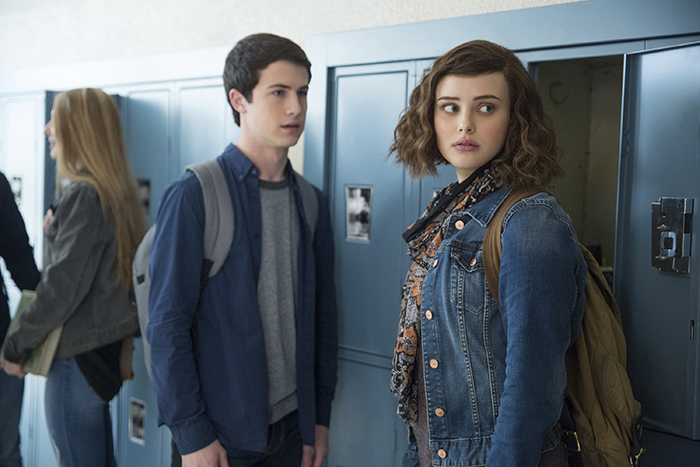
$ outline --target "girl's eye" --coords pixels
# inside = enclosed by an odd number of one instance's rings
[[[494,106],[490,104],[484,104],[480,106],[479,106],[478,110],[479,112],[488,113],[492,112],[494,110]]]
[[[446,112],[451,113],[458,112],[459,109],[457,105],[455,104],[447,104],[443,106],[443,108]]]

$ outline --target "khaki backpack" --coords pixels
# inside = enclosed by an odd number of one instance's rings
[[[630,382],[626,370],[626,344],[619,310],[608,284],[595,258],[584,246],[578,243],[588,268],[588,274],[585,287],[585,309],[580,332],[576,340],[566,353],[567,380],[562,415],[559,422],[562,430],[562,439],[569,453],[570,467],[623,467],[637,464],[641,452],[642,416],[640,403],[634,399]],[[519,201],[543,190],[514,190],[497,210],[487,228],[483,244],[483,263],[488,284],[498,306],[498,283],[502,246],[501,238],[504,218],[512,206]]]

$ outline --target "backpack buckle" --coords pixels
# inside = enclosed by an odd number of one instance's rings
[[[639,465],[639,458],[644,451],[645,453],[645,448],[640,448],[640,451],[635,455],[631,455],[629,456],[630,466],[633,467]]]
[[[572,430],[567,430],[561,429],[561,439],[565,447],[568,451],[581,452],[581,447],[578,436],[577,432]]]

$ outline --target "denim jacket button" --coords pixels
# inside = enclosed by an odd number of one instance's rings
[[[425,314],[426,318],[429,320],[431,320],[433,317],[433,313],[429,310],[427,310]]]
[[[447,456],[446,450],[440,449],[438,451],[438,456],[442,459],[446,458]]]
[[[474,267],[476,264],[477,263],[477,259],[475,258],[473,258],[470,263],[470,267]]]
[[[435,414],[439,417],[443,417],[444,415],[444,410],[440,408],[438,408],[435,410]]]
[[[439,260],[435,259],[432,265],[434,267],[436,267],[438,263],[438,261]]]
[[[434,369],[438,367],[438,361],[435,359],[431,359],[430,362],[430,367]]]
[[[457,222],[456,220],[455,226],[458,230],[462,230],[465,224],[464,223],[462,220],[458,220]]]

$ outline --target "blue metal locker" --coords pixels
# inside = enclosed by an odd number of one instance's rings
[[[148,180],[150,184],[149,225],[155,222],[160,199],[168,185],[183,174],[185,165],[217,157],[228,143],[237,139],[238,133],[220,80],[202,80],[134,88],[127,91],[124,116],[126,138],[133,172],[136,178]],[[135,376],[132,381],[125,383],[118,397],[118,425],[115,433],[119,465],[133,467],[171,466],[171,436],[168,428],[157,426],[158,412],[156,399],[152,384],[146,372],[141,339],[136,339],[132,366]]]
[[[390,364],[397,331],[398,303],[402,281],[404,249],[399,241],[401,233],[417,209],[409,204],[406,194],[410,192],[411,183],[402,167],[387,159],[388,150],[396,123],[407,102],[407,94],[413,84],[414,62],[400,63],[336,69],[332,81],[333,94],[331,159],[329,179],[330,198],[336,255],[336,279],[339,309],[339,380],[331,419],[329,466],[401,465],[401,457],[406,445],[406,433],[395,414],[395,400],[389,389]],[[357,215],[366,204],[370,208],[366,222],[359,222]]]
[[[699,162],[700,88],[700,44],[627,55],[623,114],[616,250],[615,292],[622,311],[628,346],[628,369],[636,397],[641,401],[647,427],[700,440],[700,422],[698,373],[700,336],[696,336],[700,319],[698,307],[700,257],[697,212],[700,208]],[[672,211],[678,211],[679,229],[675,227]],[[689,264],[689,271],[684,271],[684,264]]]

